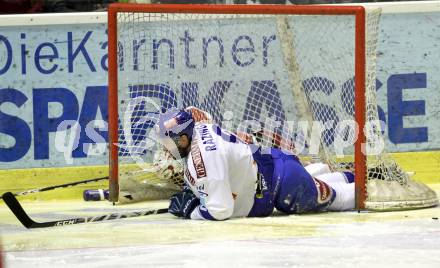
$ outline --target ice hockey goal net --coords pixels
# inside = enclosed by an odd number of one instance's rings
[[[356,206],[360,209],[391,210],[433,206],[438,202],[436,194],[424,184],[414,182],[387,154],[382,125],[378,113],[376,98],[376,48],[381,9],[367,9],[361,6],[268,6],[250,5],[246,6],[210,5],[145,5],[113,4],[108,9],[109,45],[109,132],[110,154],[110,200],[117,202],[119,191],[123,191],[126,173],[144,169],[152,160],[153,153],[157,146],[149,134],[159,113],[173,107],[195,106],[210,113],[214,121],[225,129],[250,133],[264,146],[276,146],[306,157],[311,161],[322,161],[330,164],[333,170],[354,169],[356,181]]]

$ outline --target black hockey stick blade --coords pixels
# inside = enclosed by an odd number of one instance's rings
[[[32,228],[30,227],[36,223],[26,214],[26,213],[18,202],[18,201],[15,197],[11,192],[7,192],[2,195],[3,200],[6,204],[14,214],[19,221],[27,228]]]
[[[139,211],[124,213],[114,213],[105,215],[89,217],[81,217],[55,221],[41,222],[36,222],[29,217],[20,204],[12,192],[7,192],[2,195],[4,201],[6,204],[21,223],[27,228],[41,228],[59,226],[78,224],[119,219],[143,216],[155,214],[160,214],[167,213],[168,209],[164,208],[164,209],[149,210]]]

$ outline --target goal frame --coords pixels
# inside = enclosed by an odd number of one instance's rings
[[[182,4],[126,4],[116,3],[109,5],[108,10],[108,100],[109,174],[109,201],[118,202],[119,188],[118,143],[118,80],[117,57],[117,14],[121,12],[144,13],[183,13],[206,14],[244,14],[289,15],[321,15],[325,16],[338,15],[355,16],[355,51],[354,55],[355,73],[354,85],[355,89],[355,119],[359,126],[364,126],[366,122],[366,43],[366,11],[364,7],[359,5],[347,6],[339,5],[226,5]],[[359,132],[354,148],[355,188],[355,205],[358,210],[365,209],[366,194],[367,156],[362,152],[366,142],[364,127],[359,127]]]

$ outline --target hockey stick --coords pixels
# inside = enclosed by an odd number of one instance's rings
[[[58,226],[71,225],[75,224],[95,222],[111,220],[136,217],[149,215],[154,214],[160,214],[167,213],[169,209],[160,209],[139,211],[123,213],[114,213],[105,215],[89,217],[81,217],[62,220],[55,221],[41,222],[36,222],[29,217],[20,204],[12,192],[7,192],[2,195],[4,201],[20,222],[27,228],[41,228]]]
[[[22,192],[18,192],[13,194],[15,196],[27,195],[28,194],[34,193],[47,191],[59,188],[64,188],[77,185],[80,184],[84,184],[92,182],[95,182],[108,179],[108,176],[104,177],[98,178],[84,180],[75,182],[68,183],[52,186],[28,190]],[[1,196],[0,199],[2,198]]]

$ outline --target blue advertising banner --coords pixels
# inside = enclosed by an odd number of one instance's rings
[[[106,143],[108,138],[106,120],[108,111],[107,102],[107,33],[104,13],[97,13],[94,19],[83,19],[80,24],[66,17],[63,23],[63,15],[53,16],[46,22],[32,25],[26,24],[22,17],[22,25],[1,23],[0,30],[0,169],[43,167],[59,167],[73,165],[105,165],[108,161]],[[380,25],[377,70],[378,105],[387,124],[386,133],[388,151],[395,152],[404,151],[435,150],[440,148],[440,122],[437,117],[440,112],[440,79],[440,52],[438,41],[440,37],[440,10],[435,12],[383,13]],[[230,46],[224,48],[231,62],[237,65],[247,64],[258,72],[258,66],[283,63],[267,62],[270,45],[277,37],[263,30],[238,33],[231,32]],[[242,46],[253,47],[253,42],[258,42],[254,49],[259,50],[256,58],[236,57]],[[233,80],[234,71],[222,74],[219,80]],[[183,42],[195,34],[187,32],[187,37],[181,35]],[[204,78],[193,74],[194,83]],[[8,20],[0,16],[0,22]],[[76,135],[79,139],[70,139]]]

